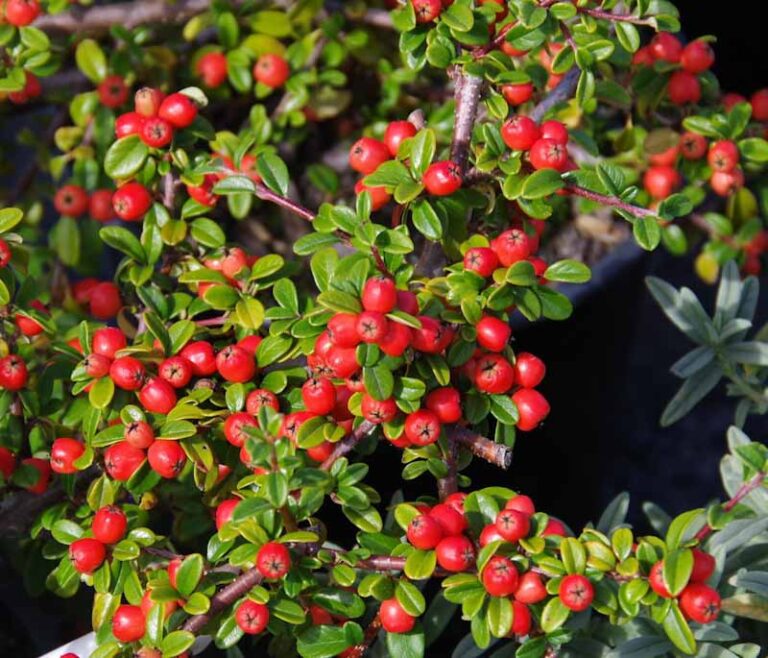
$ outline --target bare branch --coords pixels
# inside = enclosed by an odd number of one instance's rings
[[[325,461],[320,466],[320,470],[328,471],[338,459],[352,451],[359,442],[374,430],[375,425],[369,421],[365,421],[347,437],[337,443],[333,451]]]
[[[459,70],[455,79],[456,89],[455,94],[456,102],[454,128],[451,149],[451,160],[459,166],[462,177],[467,167],[472,130],[475,122],[484,81],[482,77],[473,75],[467,75]]]
[[[529,116],[538,123],[550,109],[562,102],[569,100],[573,95],[577,86],[580,73],[578,67],[574,66],[566,73],[558,85],[534,107]]]
[[[473,454],[505,470],[507,470],[511,464],[512,458],[512,450],[507,446],[496,442],[475,433],[462,426],[454,425],[448,429],[448,434],[455,441],[462,446],[469,449]]]

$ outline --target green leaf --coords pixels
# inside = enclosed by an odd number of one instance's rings
[[[101,378],[95,382],[89,392],[88,398],[91,405],[97,409],[103,409],[107,407],[113,399],[115,387],[112,379],[109,376]]]
[[[296,649],[302,658],[332,658],[342,652],[352,644],[348,639],[344,627],[326,625],[311,626],[298,635]]]
[[[223,230],[217,223],[210,219],[206,218],[197,218],[190,225],[190,236],[199,243],[207,247],[216,248],[223,246],[226,241],[226,236]]]
[[[0,209],[0,234],[8,232],[22,221],[24,214],[20,209],[12,207]]]
[[[435,241],[441,239],[443,234],[443,227],[440,219],[428,200],[422,199],[415,202],[412,207],[412,219],[415,228],[427,238]]]
[[[585,283],[591,279],[591,271],[587,265],[578,261],[568,259],[560,261],[554,263],[548,267],[544,274],[544,278],[549,281],[554,281],[574,283]]]
[[[64,519],[59,519],[51,528],[51,533],[54,539],[61,544],[68,545],[84,536],[84,530],[77,524],[72,521]]]
[[[563,539],[560,545],[561,558],[568,574],[574,574],[583,573],[586,566],[587,555],[583,544],[578,540],[571,537]]]
[[[399,160],[391,160],[381,164],[375,171],[364,178],[363,183],[370,187],[385,187],[388,189],[392,189],[403,183],[413,181],[406,167]]]
[[[271,153],[263,153],[258,157],[257,164],[258,171],[265,185],[271,190],[286,197],[288,190],[289,174],[286,166],[282,159]]]
[[[669,426],[686,415],[690,411],[711,391],[716,387],[722,377],[722,371],[718,363],[713,362],[696,372],[687,379],[664,410],[660,422],[662,426]]]
[[[436,567],[436,555],[435,551],[417,550],[411,552],[406,559],[404,570],[405,575],[412,580],[422,580],[430,577],[433,573]],[[423,461],[416,463],[424,463]]]
[[[688,583],[693,567],[693,553],[688,549],[678,549],[668,553],[664,558],[663,567],[663,579],[669,590],[673,596],[677,596]]]
[[[552,169],[542,169],[530,175],[523,184],[521,193],[524,199],[536,199],[548,196],[565,186],[560,173]]]
[[[243,175],[228,175],[215,184],[212,191],[216,194],[223,195],[227,195],[244,193],[257,194],[257,188],[254,182],[250,177]]]
[[[693,204],[689,198],[682,194],[673,194],[665,199],[659,206],[658,211],[659,216],[665,219],[670,220],[676,218],[685,216],[691,213],[693,209]]]
[[[124,179],[132,177],[143,167],[149,152],[147,147],[137,135],[129,135],[114,142],[107,151],[104,160],[104,170],[112,179]]]
[[[363,368],[363,383],[368,394],[376,400],[383,401],[391,397],[394,389],[394,379],[392,373],[386,365],[380,365],[375,367],[367,367]]]
[[[633,225],[633,234],[639,246],[646,250],[651,251],[657,247],[661,239],[661,231],[657,219],[651,216],[645,216],[636,218]]]
[[[665,537],[665,543],[670,551],[678,548],[682,542],[690,538],[703,521],[702,509],[695,509],[683,513],[677,516],[670,524]]]
[[[410,141],[411,170],[415,178],[420,179],[434,158],[436,147],[436,140],[434,130],[427,128],[419,131]]]
[[[768,162],[768,143],[765,139],[754,137],[741,140],[738,144],[740,150],[746,159],[759,163],[764,163]]]
[[[509,634],[513,621],[513,609],[510,599],[501,597],[491,597],[488,604],[487,613],[487,621],[489,630],[494,637],[503,638]]]
[[[386,633],[387,650],[390,656],[398,658],[422,658],[425,654],[425,645],[424,632],[416,628],[407,633]]]
[[[356,297],[348,293],[336,290],[329,290],[319,294],[317,300],[319,304],[332,311],[344,313],[359,313],[362,309],[360,302]]]
[[[80,70],[88,79],[97,84],[103,80],[107,74],[107,63],[106,58],[98,43],[92,39],[84,39],[78,45],[75,52],[75,58],[77,66]]]
[[[146,259],[146,255],[142,246],[138,239],[128,230],[119,226],[107,226],[100,229],[99,235],[105,243],[122,252],[140,263],[145,263]]]
[[[690,628],[678,606],[677,602],[673,602],[663,622],[663,627],[665,632],[674,645],[685,654],[692,655],[696,653],[696,643],[692,632]]]
[[[621,46],[628,52],[633,53],[637,51],[640,45],[640,36],[636,27],[630,23],[618,21],[614,23],[617,38]]]
[[[426,603],[423,594],[411,583],[406,580],[399,580],[395,589],[395,596],[403,609],[410,615],[414,617],[422,615],[426,609]]]
[[[543,609],[541,619],[541,626],[545,633],[550,633],[563,625],[569,616],[570,610],[564,605],[558,597],[550,599]]]
[[[177,630],[168,634],[163,640],[160,645],[160,649],[164,658],[172,658],[183,653],[193,645],[195,641],[195,635],[189,631]]]
[[[204,568],[203,557],[199,554],[193,554],[186,557],[183,561],[177,572],[177,589],[183,596],[188,597],[194,592],[202,576]]]

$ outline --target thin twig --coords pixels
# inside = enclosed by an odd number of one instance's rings
[[[652,210],[631,204],[623,201],[616,197],[600,194],[579,186],[571,185],[567,185],[565,189],[572,194],[577,196],[609,206],[617,208],[639,218],[640,217],[655,216],[656,213]]]
[[[762,486],[768,476],[768,473],[760,471],[748,481],[743,484],[737,491],[732,498],[725,502],[722,506],[723,511],[727,512],[731,510],[752,492]],[[714,529],[708,523],[695,535],[696,540],[703,541]]]
[[[584,7],[577,7],[577,12],[588,15],[594,18],[616,22],[625,22],[643,26],[654,26],[654,18],[642,18],[628,14],[615,14],[611,12],[599,9],[595,9]]]
[[[443,501],[449,496],[458,491],[458,484],[456,455],[457,449],[455,437],[451,433],[447,433],[447,441],[448,445],[447,452],[443,457],[443,461],[448,471],[446,476],[438,479],[437,483],[439,500]]]
[[[352,451],[359,442],[374,430],[375,425],[369,421],[363,421],[350,435],[336,444],[333,451],[324,462],[320,465],[320,469],[324,471],[328,471],[338,459]]]
[[[455,425],[448,428],[448,435],[455,441],[462,446],[470,450],[475,456],[479,457],[500,468],[506,470],[510,467],[512,459],[512,450],[507,446],[496,442],[475,433],[464,427]]]
[[[569,100],[573,95],[577,86],[580,73],[578,67],[574,66],[566,73],[556,87],[551,91],[534,107],[529,116],[538,123],[550,109],[562,102]]]

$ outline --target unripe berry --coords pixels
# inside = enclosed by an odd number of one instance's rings
[[[382,601],[379,611],[379,616],[384,630],[390,633],[406,633],[412,630],[415,624],[416,619],[408,614],[402,607],[396,598],[391,598],[386,600]]]
[[[572,574],[564,577],[559,586],[558,592],[561,602],[572,611],[579,612],[588,609],[594,598],[594,588],[591,582],[584,576],[576,574]]]
[[[134,108],[136,113],[144,117],[149,117],[157,115],[164,96],[163,92],[158,89],[147,87],[142,87],[134,94]]]

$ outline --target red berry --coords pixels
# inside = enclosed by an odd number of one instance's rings
[[[112,204],[112,198],[113,192],[108,189],[100,189],[95,191],[90,195],[88,210],[90,217],[96,221],[102,222],[106,222],[114,217],[114,212]]]
[[[11,260],[12,254],[9,244],[4,240],[0,238],[0,268],[6,267]]]
[[[191,125],[197,116],[197,108],[191,99],[186,95],[179,93],[173,93],[165,98],[160,105],[158,112],[158,116],[166,121],[175,128],[185,128]]]
[[[493,316],[485,316],[475,325],[477,343],[483,348],[489,351],[496,352],[501,352],[507,345],[511,336],[512,331],[509,324]]]
[[[336,389],[332,382],[326,378],[312,379],[306,381],[302,388],[302,398],[306,410],[317,415],[327,415],[333,410],[336,403]]]
[[[534,572],[530,571],[522,574],[519,579],[517,587],[514,592],[514,596],[515,600],[525,604],[532,604],[539,603],[547,597],[547,592],[540,576]]]
[[[117,608],[114,614],[112,621],[112,632],[116,639],[123,643],[129,643],[139,640],[144,636],[146,624],[144,614],[139,606],[129,605],[122,605]]]
[[[417,132],[416,127],[408,120],[390,122],[386,128],[383,140],[388,149],[391,156],[396,158],[401,143],[406,139],[414,136]]]
[[[468,528],[468,523],[462,512],[458,511],[455,507],[446,503],[439,503],[432,508],[428,513],[430,517],[436,520],[440,526],[445,536],[459,535]]]
[[[768,121],[768,87],[757,91],[751,96],[750,101],[752,108],[752,115],[753,119],[763,122]],[[739,99],[743,101],[747,99]]]
[[[182,388],[188,384],[192,377],[192,364],[181,356],[174,356],[167,359],[161,363],[158,369],[158,376],[176,388]]]
[[[110,375],[116,386],[122,389],[131,391],[140,389],[143,383],[145,375],[145,369],[143,363],[131,356],[124,356],[114,360],[110,368]]]
[[[687,103],[697,103],[701,97],[701,87],[699,81],[695,75],[684,70],[678,70],[672,74],[668,83],[668,94],[671,102],[677,105],[683,105]]]
[[[244,600],[237,608],[235,612],[235,620],[238,626],[244,633],[253,635],[261,633],[266,628],[269,621],[269,610],[266,605],[250,600]]]
[[[367,280],[363,287],[361,299],[363,307],[366,311],[373,311],[386,314],[393,310],[397,303],[397,293],[393,279],[381,276],[377,276]]]
[[[346,313],[336,313],[329,321],[327,327],[328,337],[332,345],[344,348],[354,348],[361,342],[361,338],[357,328],[358,315]]]
[[[327,364],[335,378],[345,379],[350,377],[358,371],[360,367],[356,359],[356,348],[341,348],[334,345],[329,351],[327,355]]]
[[[423,447],[431,444],[437,441],[440,435],[440,430],[441,426],[437,414],[427,409],[420,409],[408,415],[405,421],[405,435],[412,444]]]
[[[685,70],[693,74],[697,74],[702,73],[713,66],[715,59],[715,55],[709,43],[700,39],[692,42],[685,46],[681,54],[680,63]]]
[[[62,187],[57,191],[54,197],[54,204],[55,208],[60,214],[74,217],[78,217],[84,214],[88,208],[88,193],[79,185],[70,184]]]
[[[382,313],[375,311],[364,311],[357,317],[356,330],[361,340],[366,343],[378,344],[388,331],[388,322],[386,316]]]
[[[134,447],[124,441],[121,441],[108,447],[104,453],[104,463],[108,474],[114,479],[120,481],[127,481],[141,465],[145,459],[145,455],[144,451]]]
[[[38,0],[7,0],[4,8],[5,18],[9,24],[18,27],[23,27],[31,24],[37,18],[40,13],[40,8]]]
[[[117,351],[121,350],[127,346],[127,340],[125,335],[120,329],[113,327],[105,327],[95,331],[92,338],[92,351],[97,354],[113,359]]]
[[[535,507],[531,498],[526,495],[519,494],[508,500],[505,505],[505,509],[514,510],[518,511],[529,516],[533,515],[535,512]]]
[[[680,152],[685,159],[690,160],[697,160],[702,158],[707,152],[707,140],[700,134],[692,132],[684,132],[680,139],[679,146]]]
[[[261,574],[266,578],[273,579],[278,579],[287,574],[291,566],[291,558],[290,553],[285,545],[277,542],[268,542],[261,546],[258,552],[256,560],[256,565]]]
[[[719,614],[721,605],[721,598],[717,591],[707,585],[700,583],[692,583],[685,587],[679,598],[680,609],[687,618],[693,621],[703,624],[708,624],[716,620]]]
[[[77,459],[82,456],[85,451],[84,444],[72,438],[57,438],[53,443],[51,449],[51,469],[55,472],[61,474],[71,474],[76,473],[79,469],[73,464]]]
[[[679,151],[679,146],[677,143],[658,153],[649,153],[648,159],[651,164],[656,165],[663,165],[670,166],[675,165]]]
[[[564,524],[556,518],[550,517],[545,528],[542,532],[542,536],[558,536],[565,537],[569,534]]]
[[[179,355],[189,361],[192,365],[194,376],[203,377],[209,376],[215,373],[217,368],[215,352],[213,347],[208,341],[198,341],[187,344],[182,350]]]
[[[515,374],[515,381],[521,386],[525,388],[534,388],[540,384],[544,377],[546,372],[546,367],[543,361],[531,353],[523,352],[517,355],[516,361],[514,366]]]
[[[566,126],[562,122],[554,120],[548,120],[541,124],[541,137],[544,138],[549,139],[563,145],[567,144],[569,140],[569,134]]]
[[[454,423],[460,420],[462,416],[461,399],[460,393],[456,388],[450,387],[443,387],[434,390],[429,393],[425,400],[426,407],[436,415],[439,423]]]
[[[651,166],[646,171],[643,178],[643,185],[647,192],[655,199],[663,199],[669,196],[678,188],[681,183],[681,178],[677,170],[669,166]]]
[[[376,424],[387,423],[391,421],[396,417],[398,410],[395,401],[391,398],[381,401],[374,399],[366,393],[362,397],[361,408],[363,417],[370,422]]]
[[[452,161],[448,160],[433,163],[428,167],[423,176],[422,181],[428,194],[436,196],[443,196],[450,195],[457,191],[462,185],[462,177],[461,172],[457,164]]]
[[[509,390],[512,386],[514,382],[514,369],[504,357],[498,354],[485,354],[477,362],[474,380],[475,386],[482,392],[494,394],[502,394]]]
[[[228,74],[228,65],[226,57],[222,52],[208,52],[199,58],[195,67],[196,72],[202,80],[204,85],[209,88],[216,88],[222,85],[226,81]]]
[[[144,117],[149,117],[157,115],[164,96],[163,92],[158,89],[147,87],[143,87],[136,92],[134,96],[134,108],[136,113]]]
[[[417,315],[419,312],[419,304],[417,296],[413,293],[407,290],[397,290],[397,305],[398,309],[411,315]]]
[[[487,524],[482,530],[478,540],[479,545],[483,547],[492,542],[497,541],[504,541],[504,539],[498,531],[495,524]]]
[[[422,550],[430,550],[436,547],[442,539],[444,535],[441,524],[434,517],[429,514],[421,514],[413,519],[410,523],[406,532],[406,536],[409,543],[416,548]]]
[[[530,255],[532,251],[532,243],[530,237],[521,229],[510,229],[502,233],[492,241],[491,247],[498,257],[500,262],[504,267],[508,267],[516,262],[527,259]]]
[[[594,598],[594,588],[591,582],[584,576],[576,574],[572,574],[564,577],[559,586],[558,592],[561,602],[572,611],[579,612],[588,609]]]
[[[276,395],[271,391],[264,389],[257,389],[248,394],[246,401],[246,411],[254,416],[257,416],[260,408],[264,406],[272,408],[276,411],[280,411],[279,402]]]
[[[18,355],[12,354],[0,359],[0,386],[11,391],[16,391],[21,389],[26,385],[28,378],[28,372],[25,361]]]
[[[146,384],[142,387],[138,395],[140,402],[147,412],[160,414],[167,414],[176,406],[177,397],[174,388],[166,381],[157,377],[153,377],[148,380]]]
[[[111,319],[115,317],[123,305],[123,303],[118,286],[111,282],[101,282],[94,286],[90,293],[89,306],[90,313],[95,319],[106,320]]]
[[[109,75],[98,86],[97,90],[101,104],[109,108],[116,108],[124,104],[128,100],[129,90],[124,79],[118,75]]]
[[[532,619],[530,611],[526,605],[522,602],[516,600],[512,602],[513,608],[513,621],[510,632],[511,635],[522,636],[528,635],[532,626]]]
[[[507,102],[513,106],[518,106],[528,101],[532,97],[534,89],[532,81],[526,83],[510,84],[506,84],[501,87],[501,92]]]
[[[0,446],[0,474],[2,474],[4,480],[7,481],[12,475],[16,467],[16,459],[14,454],[7,448],[3,446]]]
[[[25,71],[25,87],[20,91],[8,93],[8,99],[15,104],[25,104],[30,100],[39,96],[42,92],[42,87],[38,78],[33,74],[28,71]]]
[[[466,537],[462,535],[454,535],[442,539],[436,548],[436,556],[438,564],[445,570],[453,572],[460,572],[468,569],[475,563],[475,550],[471,541]]]
[[[391,155],[385,143],[370,137],[362,137],[352,145],[349,155],[349,163],[353,170],[366,175],[372,173],[383,163],[391,159]]]
[[[105,544],[109,545],[117,543],[125,536],[127,529],[127,518],[124,512],[118,506],[110,505],[99,508],[95,513],[92,526],[92,531],[95,539]]]
[[[532,166],[537,170],[544,169],[553,169],[560,172],[565,171],[568,164],[568,154],[565,145],[552,139],[541,138],[532,145],[529,154],[529,160]]]
[[[317,605],[311,604],[309,607],[309,611],[311,619],[312,625],[318,626],[319,625],[333,625],[333,617],[327,610]]]
[[[659,32],[652,40],[649,46],[652,54],[655,59],[665,61],[671,63],[675,63],[679,62],[682,54],[683,47],[679,40],[674,36],[667,32]]]
[[[133,421],[125,426],[123,438],[126,443],[135,448],[143,450],[147,448],[154,442],[155,436],[154,431],[151,425],[144,421]]]
[[[255,79],[264,85],[273,89],[281,87],[285,84],[290,74],[290,68],[286,60],[278,54],[264,54],[259,58],[254,66],[253,73]]]
[[[734,142],[730,140],[721,140],[713,143],[710,147],[707,158],[708,163],[714,171],[725,172],[732,171],[738,165],[740,157],[738,148]]]
[[[328,441],[324,441],[320,444],[306,449],[307,455],[314,461],[320,463],[324,462],[332,453],[335,447],[335,444]]]
[[[663,577],[663,561],[658,561],[651,568],[648,579],[650,587],[652,588],[655,593],[664,598],[672,598],[672,594],[669,590]]]
[[[299,430],[302,424],[315,416],[308,412],[296,412],[285,415],[281,428],[280,435],[289,438],[293,443],[297,439]]]
[[[438,354],[447,348],[453,337],[453,331],[439,321],[432,317],[426,316],[419,316],[418,318],[422,325],[420,329],[412,330],[412,345],[415,350],[430,354]]]
[[[391,196],[387,190],[386,187],[380,186],[373,187],[365,185],[361,179],[355,185],[355,192],[358,196],[364,192],[369,192],[371,203],[371,210],[376,211],[382,208],[391,200]]]
[[[152,198],[147,188],[137,182],[133,181],[124,184],[113,193],[112,200],[112,204],[116,215],[125,221],[140,221],[152,205]]]
[[[248,256],[244,250],[239,247],[234,247],[227,250],[225,255],[222,259],[220,268],[223,274],[230,279],[234,279],[243,270],[248,267]]]
[[[15,322],[20,331],[24,336],[33,337],[43,333],[44,328],[37,320],[17,312],[14,317]],[[48,314],[48,312],[44,305],[37,300],[35,300],[30,303],[30,307],[43,313]]]
[[[406,633],[412,630],[415,624],[416,619],[406,612],[396,598],[391,598],[382,601],[379,611],[379,616],[383,629],[390,633]]]
[[[484,587],[491,596],[505,597],[509,596],[514,592],[518,585],[518,573],[514,564],[509,558],[497,555],[495,555],[488,562],[483,569],[481,575],[481,579]]]
[[[150,117],[145,119],[141,127],[140,136],[141,140],[148,146],[154,148],[162,148],[168,145],[172,141],[174,133],[172,124],[165,119],[158,117]]]
[[[541,132],[535,121],[528,117],[523,115],[516,115],[509,119],[502,125],[501,132],[502,139],[507,146],[513,150],[529,150],[533,145],[541,136]]]
[[[378,345],[382,352],[389,356],[397,357],[402,355],[411,343],[413,338],[413,332],[411,328],[398,322],[393,321],[388,323],[388,329],[386,334],[380,341]]]
[[[257,335],[250,335],[243,338],[237,342],[237,346],[243,349],[255,358],[259,346],[263,340],[261,336]]]
[[[106,556],[106,552],[104,544],[96,539],[92,538],[82,538],[73,542],[69,547],[69,558],[73,567],[78,573],[85,574],[90,574],[101,566]]]
[[[509,509],[504,509],[498,513],[495,522],[496,527],[499,533],[506,541],[514,543],[527,536],[530,530],[530,516],[517,510]]]
[[[145,117],[137,112],[128,112],[117,117],[115,121],[115,134],[117,138],[121,138],[140,133]]]
[[[690,582],[704,582],[708,580],[714,572],[716,564],[715,558],[710,554],[698,548],[693,548],[692,552],[694,560],[693,566],[690,578]]]
[[[219,530],[231,520],[235,509],[241,499],[232,497],[223,501],[217,506],[215,514],[215,522],[217,530]]]
[[[150,467],[165,479],[173,479],[179,475],[186,463],[187,457],[185,452],[178,441],[168,440],[156,440],[150,446],[147,452],[147,456]]]
[[[217,176],[213,174],[206,174],[201,184],[196,186],[190,185],[186,185],[186,190],[190,197],[203,206],[214,207],[218,201],[219,196],[213,192],[213,188],[218,180]]]
[[[635,66],[652,66],[655,60],[655,58],[649,46],[644,46],[646,47],[639,48],[634,54],[632,58],[632,64]]]
[[[152,591],[151,589],[147,589],[141,599],[140,608],[145,617],[149,614],[154,605],[162,605],[164,612],[163,616],[166,620],[178,606],[176,601],[155,602],[151,597]],[[148,656],[144,657],[139,657],[137,653],[137,658],[149,658]]]
[[[219,373],[226,381],[233,382],[242,383],[250,381],[254,377],[256,370],[255,362],[252,355],[242,348],[236,345],[229,345],[219,352],[216,358],[217,369]]]
[[[443,3],[439,0],[410,0],[411,3],[414,9],[417,23],[425,23],[434,21],[441,13],[443,8]]]
[[[550,405],[541,393],[534,389],[522,388],[512,394],[511,398],[518,408],[519,418],[516,426],[519,430],[526,431],[530,431],[536,428],[547,416],[550,410]]]
[[[468,250],[465,254],[463,260],[463,265],[466,270],[475,272],[481,276],[486,277],[491,276],[498,266],[499,262],[498,257],[494,251],[488,247],[476,247]]]

